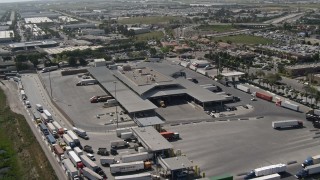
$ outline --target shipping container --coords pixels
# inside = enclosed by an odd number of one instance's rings
[[[257,97],[263,99],[267,101],[272,101],[273,97],[270,95],[264,93],[256,92],[255,95]]]

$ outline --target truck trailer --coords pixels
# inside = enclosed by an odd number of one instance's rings
[[[97,84],[97,80],[95,79],[84,79],[80,80],[77,84],[76,82],[76,86],[85,86],[90,85]]]
[[[113,164],[119,163],[119,161],[116,161],[114,157],[101,157],[100,160],[101,165],[104,166],[111,166],[109,165]]]
[[[45,110],[47,109],[43,110],[43,112],[47,117],[49,120],[53,120],[51,113],[47,110]]]
[[[264,176],[277,173],[285,172],[287,167],[285,164],[275,164],[277,165],[272,165],[259,168],[253,170],[245,176],[245,179],[249,179],[257,177]]]
[[[281,176],[278,174],[270,174],[272,175],[268,175],[255,178],[251,179],[252,180],[277,180],[281,179]]]
[[[47,127],[44,123],[40,123],[39,126],[41,131],[44,135],[48,135],[49,133],[49,131]]]
[[[99,172],[101,168],[95,163],[85,155],[80,155],[80,158],[83,164],[88,168],[92,170],[93,170],[93,171],[98,173],[98,170]]]
[[[83,164],[80,158],[76,154],[74,151],[70,151],[67,153],[71,161],[74,165],[76,167],[79,169],[82,169],[83,168]]]
[[[84,177],[90,180],[103,180],[103,177],[98,174],[90,169],[86,167],[85,166],[82,170],[82,173]]]
[[[56,144],[56,140],[54,136],[50,133],[47,135],[46,134],[46,138],[49,144],[52,145]]]
[[[316,164],[314,165],[308,166],[305,168],[299,171],[295,176],[298,180],[299,179],[306,178],[310,176],[311,175],[317,174],[320,173],[320,164]]]
[[[69,136],[74,142],[76,146],[80,146],[80,141],[76,134],[72,131],[71,130],[67,130],[67,133]]]
[[[85,130],[79,128],[73,127],[73,131],[80,137],[86,140],[90,139],[89,138],[86,132],[87,131],[83,131]]]
[[[307,157],[306,159],[302,165],[303,168],[304,166],[304,168],[311,165],[319,164],[320,162],[320,155],[315,155],[317,156]]]
[[[125,163],[115,164],[111,164],[110,166],[110,170],[111,174],[124,173],[128,172],[132,172],[142,170],[145,168],[144,162],[143,161],[140,161],[136,162]]]
[[[64,134],[63,137],[64,142],[68,145],[66,146],[70,146],[72,149],[76,147],[76,146],[73,140],[68,134]]]
[[[273,97],[270,95],[263,93],[259,92],[255,92],[254,95],[259,98],[267,101],[272,101]]]
[[[130,144],[129,143],[123,140],[114,140],[116,141],[111,141],[111,148],[115,148],[126,147]]]
[[[64,167],[67,175],[69,179],[74,180],[79,180],[79,173],[78,171],[74,166],[70,159],[64,159],[62,162],[62,164]]]
[[[47,123],[47,126],[52,135],[56,138],[58,137],[58,135],[56,127],[51,123]]]
[[[122,163],[125,163],[137,161],[145,161],[153,158],[153,154],[149,154],[148,152],[141,152],[143,153],[131,154],[127,155],[123,155],[121,158]]]
[[[292,102],[286,101],[280,101],[279,103],[281,107],[283,107],[291,110],[298,111],[299,111],[299,105],[291,103]]]
[[[130,128],[117,128],[116,131],[116,135],[119,137],[121,137],[121,133],[132,132]]]
[[[60,160],[64,158],[61,157],[64,155],[64,152],[60,145],[56,144],[57,145],[53,145],[53,150],[56,155],[57,156],[58,156]]]
[[[62,128],[60,124],[56,121],[53,121],[52,123],[55,127],[57,131],[57,132],[59,135],[63,135],[65,131],[64,132],[64,128]]]
[[[272,122],[272,126],[274,129],[289,128],[301,128],[303,127],[303,123],[302,121],[294,120],[285,120],[283,121],[274,121]]]
[[[73,149],[76,154],[80,157],[82,154],[83,156],[83,151],[78,147],[76,147]]]
[[[239,84],[238,85],[237,83],[236,88],[244,92],[249,93],[250,93],[250,88],[247,87],[243,85]]]

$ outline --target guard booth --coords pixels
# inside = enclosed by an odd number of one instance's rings
[[[190,172],[194,173],[193,172],[193,165],[191,161],[185,156],[178,156],[176,157],[168,158],[164,159],[160,157],[158,159],[159,164],[160,164],[164,171],[163,170],[163,175],[167,177],[170,176],[172,177],[169,179],[178,179],[176,180],[183,179],[188,179],[189,175],[190,177]]]

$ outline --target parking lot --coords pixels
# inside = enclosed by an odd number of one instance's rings
[[[175,149],[179,149],[197,164],[200,164],[203,172],[208,176],[219,175],[227,173],[235,175],[247,172],[252,169],[266,165],[282,163],[286,163],[290,161],[297,161],[298,163],[289,168],[289,173],[294,174],[300,167],[300,163],[309,155],[317,155],[319,147],[319,140],[313,138],[316,132],[310,132],[311,123],[305,123],[306,128],[287,130],[274,130],[271,126],[271,122],[275,120],[284,120],[292,117],[269,116],[264,118],[257,119],[226,121],[204,122],[198,123],[164,127],[169,130],[180,133],[182,139],[178,141],[172,142]]]
[[[104,131],[107,129],[115,129],[116,119],[114,114],[116,110],[115,105],[114,107],[104,108],[102,103],[90,103],[90,98],[94,96],[101,95],[106,95],[106,93],[99,85],[79,86],[75,86],[79,79],[76,75],[62,76],[61,75],[60,71],[55,71],[50,73],[52,92],[53,98],[60,108],[64,110],[67,115],[71,118],[74,123],[76,127],[82,128],[88,131]],[[126,115],[119,112],[123,111],[118,105],[118,110],[119,114],[118,119],[120,123],[120,126],[125,125],[123,126],[133,125],[132,121],[128,121],[131,119]],[[50,95],[50,84],[49,73],[42,73],[41,76],[45,85],[48,89]],[[119,119],[124,119],[122,121]],[[127,122],[122,122],[125,120]]]

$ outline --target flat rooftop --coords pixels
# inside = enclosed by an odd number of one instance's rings
[[[117,100],[129,113],[141,112],[142,111],[153,110],[157,108],[154,104],[147,99],[143,99],[133,91],[126,85],[121,81],[114,76],[114,73],[105,67],[95,67],[93,68],[89,68],[88,70],[93,77],[100,83],[105,90],[107,90],[114,98],[116,94],[116,98]]]
[[[303,64],[291,66],[287,66],[284,68],[291,69],[298,69],[311,68],[315,68],[320,66],[320,63],[311,63],[309,64]]]
[[[97,49],[103,46],[73,46],[75,47],[71,46],[70,47],[58,48],[60,47],[52,48],[45,48],[43,49],[46,53],[51,54],[58,54],[64,51],[73,51],[78,49],[80,50],[84,50],[89,48],[93,50]]]
[[[13,48],[26,47],[38,46],[49,45],[54,45],[58,43],[55,41],[49,40],[47,41],[37,41],[25,42],[17,43],[9,44],[9,47]]]
[[[192,168],[193,166],[192,162],[185,156],[178,156],[176,157],[175,157],[163,159],[160,156],[159,161],[160,165],[167,171],[184,170],[182,169]]]
[[[47,17],[35,17],[31,18],[25,18],[25,22],[28,23],[36,24],[41,23],[48,23],[53,22],[52,20]]]
[[[163,136],[152,127],[150,126],[146,127],[132,128],[132,130],[135,135],[138,139],[139,141],[149,152],[152,151],[152,152],[170,149],[174,148],[173,147],[173,145],[166,140]]]
[[[164,124],[164,120],[163,122],[159,117],[155,116],[151,117],[141,118],[135,118],[134,120],[138,125],[140,127],[152,126],[155,125]]]

